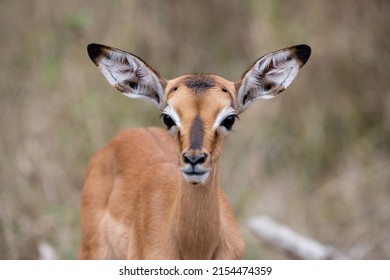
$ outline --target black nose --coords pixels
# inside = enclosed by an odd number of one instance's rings
[[[193,165],[200,164],[204,163],[206,159],[207,155],[208,154],[202,153],[197,154],[193,155],[190,155],[186,153],[184,153],[182,154],[184,163]]]

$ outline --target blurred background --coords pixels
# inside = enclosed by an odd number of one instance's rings
[[[271,100],[257,102],[243,114],[225,145],[221,171],[222,185],[231,203],[247,245],[245,259],[283,259],[289,257],[254,237],[248,229],[247,221],[252,216],[267,215],[300,233],[337,249],[354,259],[390,259],[390,33],[390,1],[312,1],[250,0],[146,1],[102,0],[56,1],[44,0],[26,1],[0,0],[0,259],[38,259],[47,251],[61,259],[76,259],[80,239],[79,204],[85,170],[91,156],[118,132],[129,127],[144,126],[163,126],[154,105],[142,100],[127,99],[108,84],[87,56],[86,46],[93,41],[129,51],[143,58],[168,79],[190,72],[215,73],[235,82],[257,58],[268,52],[296,44],[306,43],[312,47],[312,56],[286,94]]]

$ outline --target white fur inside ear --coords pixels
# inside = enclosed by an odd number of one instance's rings
[[[284,89],[288,87],[298,74],[300,66],[296,60],[291,58],[289,51],[282,51],[277,53],[268,55],[258,61],[254,66],[253,70],[248,73],[248,87],[257,88],[257,95],[255,99],[259,98],[268,99],[272,98],[283,91]]]
[[[265,76],[270,80],[274,82],[278,85],[286,87],[289,86],[294,79],[297,75],[300,68],[300,66],[296,60],[290,57],[289,52],[285,51],[278,54],[273,55],[270,59],[272,62],[273,66],[269,72]],[[263,67],[271,67],[268,65],[259,65],[259,72],[264,72]]]
[[[297,75],[301,67],[297,59],[293,57],[290,50],[281,50],[264,56],[255,63],[252,68],[248,70],[241,81],[241,85],[238,91],[237,98],[240,107],[238,111],[240,112],[246,109],[253,100],[260,99],[269,99],[274,97],[281,93],[290,85]]]
[[[163,98],[163,89],[157,76],[140,60],[136,57],[128,53],[117,50],[107,50],[107,56],[100,59],[98,66],[101,72],[105,77],[109,83],[115,87],[125,95],[132,98],[146,98],[150,99],[159,106]]]

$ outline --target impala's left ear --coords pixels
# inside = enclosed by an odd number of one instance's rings
[[[252,101],[259,99],[270,99],[284,91],[291,83],[294,80],[302,66],[306,63],[310,56],[311,52],[311,48],[306,45],[298,45],[267,54],[259,59],[245,72],[240,81],[235,83],[237,93],[236,104],[236,112],[240,113],[248,108]]]

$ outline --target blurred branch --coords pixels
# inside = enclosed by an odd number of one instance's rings
[[[58,259],[58,256],[56,252],[52,246],[46,242],[45,241],[41,241],[38,246],[39,258],[41,260],[54,260]]]
[[[318,260],[341,259],[349,259],[348,257],[331,247],[323,245],[317,241],[310,239],[299,234],[282,224],[276,222],[271,218],[267,216],[253,217],[248,222],[249,228],[255,235],[265,241],[269,244],[299,259]]]

